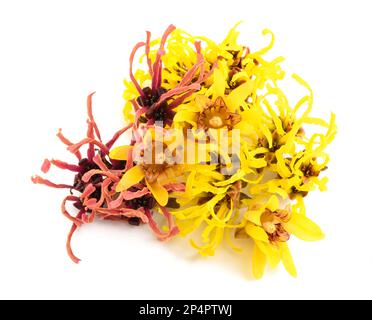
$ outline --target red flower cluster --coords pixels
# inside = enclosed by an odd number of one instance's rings
[[[76,263],[81,260],[75,256],[71,248],[71,238],[78,227],[85,223],[91,223],[97,218],[104,220],[124,221],[137,226],[143,223],[148,224],[159,239],[165,240],[177,234],[178,230],[166,208],[160,208],[168,223],[168,231],[164,233],[153,218],[153,209],[156,203],[150,192],[145,185],[140,183],[125,191],[118,194],[115,190],[127,165],[125,161],[112,160],[109,156],[110,150],[121,135],[131,128],[132,124],[116,132],[108,143],[102,142],[101,135],[93,116],[92,107],[92,92],[87,99],[87,110],[88,116],[86,137],[77,143],[73,143],[63,135],[60,129],[57,136],[67,147],[68,151],[76,156],[77,164],[72,164],[57,160],[44,160],[41,170],[46,174],[50,169],[52,165],[75,173],[73,184],[57,184],[38,175],[32,177],[32,183],[41,184],[54,188],[70,189],[70,194],[63,199],[61,209],[63,214],[73,223],[67,238],[67,251],[71,259]],[[77,215],[71,214],[65,206],[70,201],[77,210]],[[81,148],[87,146],[86,157],[82,156]]]

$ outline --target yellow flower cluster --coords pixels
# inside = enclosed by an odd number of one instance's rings
[[[307,83],[297,75],[293,75],[293,83],[303,90],[303,97],[294,103],[290,102],[280,85],[286,74],[281,67],[282,57],[269,61],[264,56],[274,45],[274,34],[266,29],[263,33],[270,41],[266,48],[253,52],[246,46],[239,44],[237,26],[232,29],[220,44],[205,37],[193,36],[171,25],[160,40],[152,40],[149,32],[146,41],[138,44],[131,55],[131,78],[126,82],[124,116],[126,121],[133,124],[133,138],[131,144],[113,149],[109,158],[127,161],[126,169],[116,191],[122,192],[141,182],[147,186],[160,208],[168,208],[176,221],[180,234],[199,238],[199,242],[191,240],[192,245],[203,255],[212,256],[224,240],[237,252],[243,250],[236,245],[241,238],[250,238],[254,244],[252,259],[253,275],[257,278],[261,278],[267,265],[274,268],[281,262],[291,275],[296,276],[296,270],[287,243],[292,235],[306,241],[314,241],[322,239],[324,235],[320,228],[306,216],[304,199],[311,190],[326,190],[327,178],[321,176],[329,161],[329,156],[324,150],[336,135],[335,115],[331,114],[329,122],[312,116],[313,92]],[[139,67],[133,74],[132,67],[135,52],[141,47],[145,47],[145,54],[140,58],[139,63],[147,63],[147,68]],[[149,147],[147,141],[151,142],[152,162],[136,161],[135,150],[142,156]],[[154,150],[157,143],[167,147],[167,152]],[[179,150],[184,151],[180,157],[174,157]],[[178,133],[169,134],[172,129]],[[168,161],[175,158],[182,161]],[[194,149],[188,145],[193,142]]]

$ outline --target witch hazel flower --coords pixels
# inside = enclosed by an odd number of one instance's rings
[[[164,87],[163,70],[163,63],[162,59],[165,54],[165,45],[168,37],[176,28],[171,24],[164,33],[160,41],[159,47],[155,52],[154,62],[152,62],[151,41],[151,33],[147,32],[146,42],[140,42],[135,45],[130,56],[130,68],[129,72],[131,83],[135,89],[132,93],[130,101],[135,113],[135,123],[142,122],[152,125],[156,122],[162,122],[164,126],[171,126],[175,112],[174,110],[195,92],[200,90],[202,83],[209,78],[213,71],[214,65],[208,70],[205,69],[205,61],[201,51],[201,45],[200,41],[194,41],[196,61],[190,68],[183,73],[182,78],[175,87],[168,90]],[[133,64],[136,52],[142,47],[145,47],[145,53],[148,69],[145,77],[141,69],[139,78],[142,80],[142,87],[133,72]],[[125,114],[131,118],[130,113],[127,107]]]

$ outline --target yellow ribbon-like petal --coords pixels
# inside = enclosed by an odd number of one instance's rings
[[[279,206],[279,202],[278,197],[274,195],[273,197],[272,195],[266,204],[266,208],[273,212],[277,210]]]
[[[163,186],[156,181],[156,182],[150,184],[146,179],[146,184],[148,188],[160,206],[164,206],[167,205],[169,197],[168,192]]]
[[[267,261],[265,254],[261,251],[257,245],[255,243],[253,251],[252,264],[252,269],[253,275],[256,279],[260,279],[263,276]]]
[[[277,267],[280,262],[281,257],[280,257],[278,248],[270,243],[266,243],[258,241],[257,240],[256,244],[263,253],[264,253],[271,268],[274,269]]]
[[[185,122],[189,123],[193,126],[195,127],[197,126],[196,121],[196,116],[197,114],[191,111],[187,110],[181,110],[176,113],[174,118],[173,121],[176,122]]]
[[[285,268],[290,275],[294,277],[297,277],[297,271],[291,254],[287,244],[286,242],[281,242],[278,244],[280,248],[280,254],[282,261],[283,264]]]
[[[250,223],[249,223],[245,226],[245,230],[248,235],[254,239],[257,240],[267,243],[269,242],[268,236],[266,232],[260,227]]]
[[[111,150],[109,155],[111,159],[118,160],[127,160],[128,158],[128,153],[132,151],[133,150],[133,146],[123,145],[125,146],[120,146],[115,148]]]
[[[224,97],[225,89],[225,77],[223,73],[220,69],[216,69],[214,72],[214,82],[212,86],[213,88],[213,101],[214,101],[219,97]]]
[[[239,108],[252,92],[253,88],[253,82],[251,81],[246,81],[246,82],[242,84],[235,89],[230,93],[226,99],[227,106],[228,106],[231,111],[235,111],[240,109]]]
[[[126,190],[137,183],[139,183],[145,176],[144,170],[139,166],[135,166],[130,169],[124,174],[116,188],[116,191],[119,192]]]
[[[302,240],[307,241],[317,241],[323,239],[324,235],[320,227],[304,215],[296,213],[293,213],[289,222],[284,224],[285,229],[291,234]]]
[[[251,222],[257,225],[259,225],[261,224],[260,219],[263,211],[261,210],[248,210],[245,214],[245,218]]]

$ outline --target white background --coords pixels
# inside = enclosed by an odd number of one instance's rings
[[[1,147],[0,298],[101,298],[136,299],[202,298],[206,299],[313,298],[372,298],[372,215],[371,204],[372,184],[371,61],[372,54],[370,38],[372,26],[370,1],[192,1],[0,1],[0,127]],[[330,178],[329,191],[323,194],[316,192],[306,199],[309,216],[321,225],[328,237],[319,243],[308,243],[292,240],[291,247],[299,273],[298,279],[291,279],[282,268],[268,273],[262,281],[252,281],[248,251],[241,256],[223,249],[213,258],[199,258],[183,238],[164,245],[157,241],[145,226],[136,228],[121,224],[101,222],[85,226],[76,233],[73,242],[75,253],[84,260],[78,266],[72,263],[65,253],[65,239],[71,224],[60,214],[60,203],[66,192],[30,184],[30,176],[38,171],[45,156],[73,160],[54,135],[59,127],[74,141],[85,134],[85,96],[95,90],[94,111],[106,139],[122,125],[121,111],[122,105],[123,78],[127,76],[129,52],[135,43],[144,39],[146,29],[158,36],[171,23],[196,34],[202,34],[220,41],[231,26],[243,19],[241,42],[249,45],[254,50],[266,44],[268,39],[261,37],[261,30],[269,26],[275,33],[277,40],[272,56],[283,55],[287,58],[284,67],[291,72],[297,72],[311,84],[315,92],[315,114],[328,118],[330,111],[336,112],[339,134],[329,150],[333,158],[327,174]],[[56,180],[70,183],[70,178],[53,170]]]

